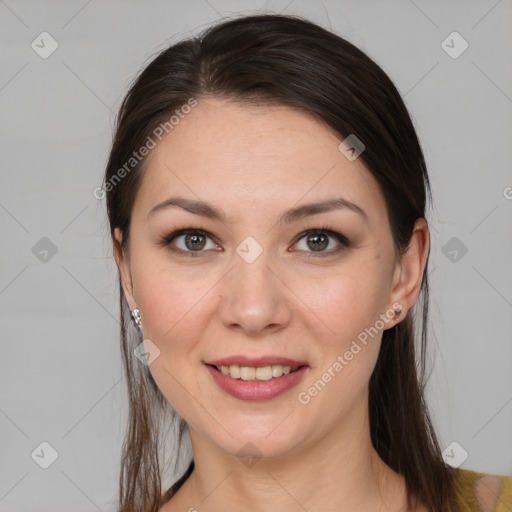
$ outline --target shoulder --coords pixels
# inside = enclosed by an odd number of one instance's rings
[[[509,512],[512,508],[512,476],[508,476],[496,474],[490,474],[466,469],[456,468],[455,475],[457,497],[461,508],[461,512]]]

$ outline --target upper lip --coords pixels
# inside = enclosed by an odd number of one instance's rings
[[[249,367],[259,367],[277,365],[296,367],[307,365],[307,362],[295,360],[289,358],[277,356],[263,356],[256,358],[251,358],[241,355],[236,355],[225,358],[208,361],[205,363],[216,366],[229,366],[233,365]]]

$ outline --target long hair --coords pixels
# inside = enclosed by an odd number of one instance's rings
[[[158,138],[163,126],[168,133],[172,128],[172,115],[204,97],[226,98],[245,103],[289,106],[315,117],[342,138],[354,134],[366,147],[359,157],[376,180],[385,199],[395,251],[399,256],[408,248],[415,220],[426,217],[427,198],[432,199],[425,159],[410,116],[398,91],[386,73],[367,55],[346,40],[308,21],[295,16],[257,15],[231,19],[209,28],[199,35],[174,44],[159,53],[136,77],[120,107],[104,181],[111,235],[118,226],[124,234],[118,250],[127,251],[131,212],[147,159],[133,159],[134,152]],[[372,444],[385,463],[405,478],[410,506],[418,498],[432,511],[450,511],[456,501],[455,470],[445,464],[424,397],[429,295],[427,258],[418,302],[402,321],[384,332],[377,362],[369,383],[369,417]],[[129,311],[119,278],[122,352],[128,384],[129,420],[122,455],[118,512],[156,512],[194,469],[193,459],[179,482],[166,492],[162,492],[160,451],[162,418],[170,409],[147,369],[134,361],[133,351],[141,340],[130,324]],[[187,424],[179,417],[178,450]],[[421,332],[415,348],[415,322],[421,322]]]

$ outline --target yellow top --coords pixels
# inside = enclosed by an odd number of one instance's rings
[[[495,474],[488,474],[467,469],[458,468],[457,473],[456,484],[460,505],[460,512],[512,512],[512,476],[508,476]]]

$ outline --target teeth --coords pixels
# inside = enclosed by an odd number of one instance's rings
[[[241,367],[237,365],[233,365],[229,366],[221,366],[216,368],[224,375],[228,375],[233,378],[249,381],[252,380],[256,380],[267,381],[273,378],[277,378],[290,373],[292,371],[294,371],[298,368],[293,368],[289,366],[276,365],[260,367]]]
[[[256,369],[251,367],[240,367],[239,370],[239,374],[241,379],[244,380],[255,380],[256,373]],[[232,367],[231,369],[230,367],[230,372],[233,371]]]

